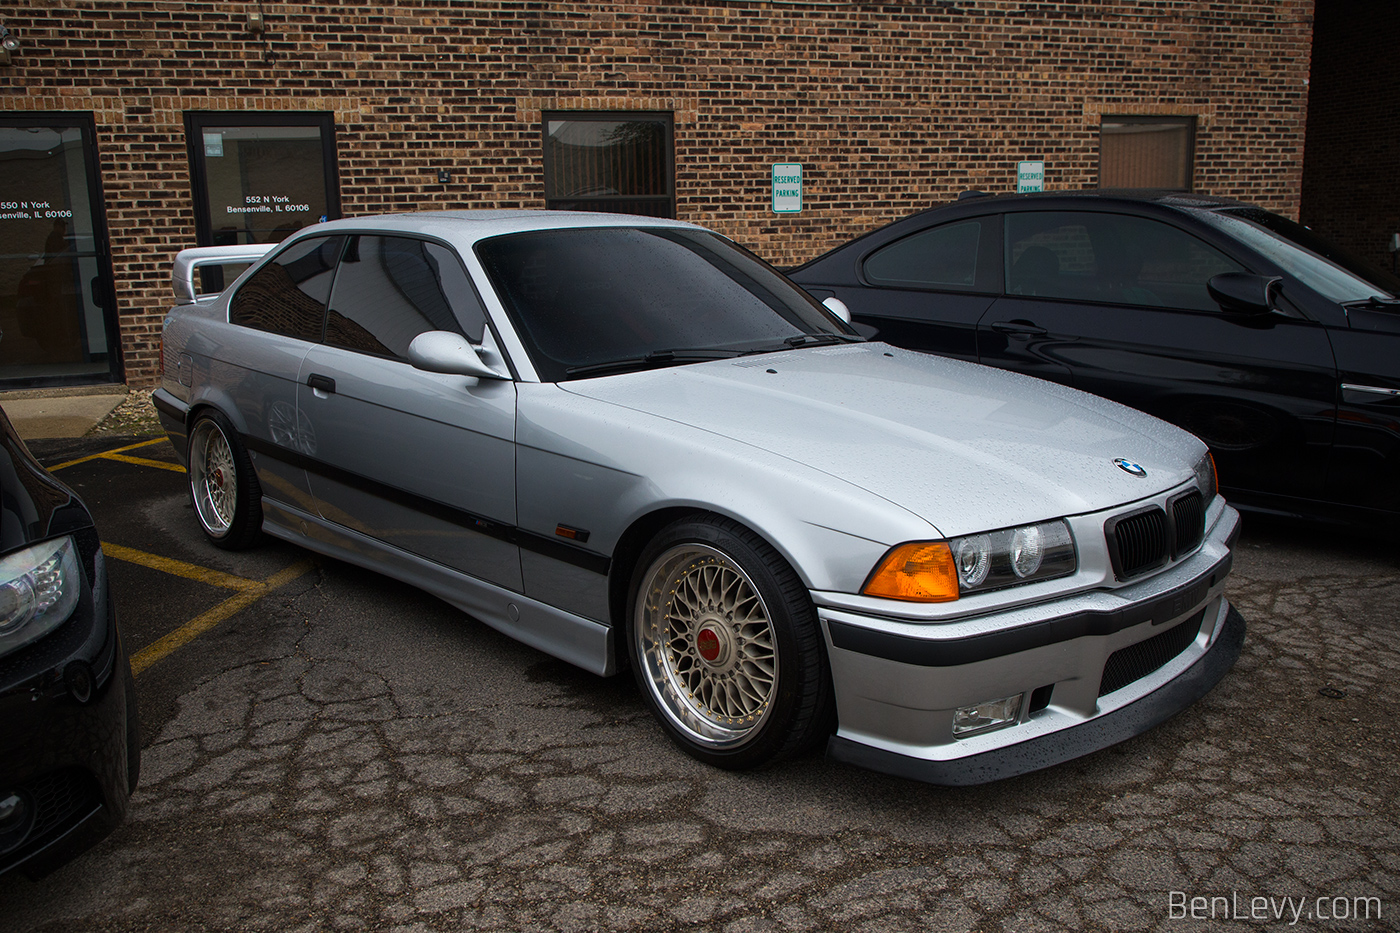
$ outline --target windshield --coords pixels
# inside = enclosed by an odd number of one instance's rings
[[[657,365],[734,355],[761,349],[786,349],[784,341],[805,334],[851,335],[851,331],[817,302],[753,255],[709,231],[672,228],[597,227],[547,230],[501,236],[477,243],[476,251],[543,381],[557,381],[589,374],[603,364],[631,359]]]
[[[1284,269],[1324,297],[1339,303],[1366,301],[1372,298],[1389,299],[1400,293],[1400,280],[1359,260],[1300,224],[1258,208],[1228,208],[1217,212],[1201,212],[1203,219],[1249,246]]]

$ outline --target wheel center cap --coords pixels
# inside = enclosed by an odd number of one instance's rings
[[[216,468],[211,475],[215,485],[221,488],[224,483],[224,477],[221,469]]]
[[[696,636],[696,650],[704,661],[710,664],[720,664],[725,654],[726,641],[723,637],[722,629],[716,624],[712,622],[707,622],[701,626]]]

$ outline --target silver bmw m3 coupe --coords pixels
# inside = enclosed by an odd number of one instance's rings
[[[164,321],[162,383],[153,397],[173,444],[186,458],[195,514],[214,546],[241,549],[265,533],[420,586],[512,637],[603,676],[630,668],[663,730],[690,755],[724,768],[757,768],[824,744],[829,755],[867,767],[939,784],[978,783],[1053,765],[1139,734],[1200,698],[1228,671],[1241,650],[1245,624],[1223,595],[1239,515],[1220,498],[1207,447],[1188,433],[1136,411],[1052,383],[862,340],[841,317],[724,237],[687,223],[609,214],[470,211],[368,217],[313,225],[277,245],[186,250],[175,259],[176,306]],[[252,265],[217,295],[197,294],[201,265],[242,261]]]

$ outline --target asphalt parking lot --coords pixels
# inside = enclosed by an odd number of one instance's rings
[[[1222,928],[1396,929],[1400,908],[1400,621],[1400,546],[1283,524],[1247,521],[1229,592],[1250,626],[1244,653],[1233,672],[1199,704],[1143,737],[1071,764],[989,786],[946,790],[856,770],[815,756],[751,775],[716,771],[689,760],[664,739],[627,677],[601,680],[511,641],[431,597],[385,578],[278,543],[234,555],[207,546],[191,516],[179,463],[163,439],[97,438],[31,443],[37,455],[84,496],[97,518],[135,668],[145,735],[142,779],[127,823],[102,845],[37,883],[14,874],[0,878],[0,908],[8,931],[265,930],[776,930],[887,931],[1182,930]]]

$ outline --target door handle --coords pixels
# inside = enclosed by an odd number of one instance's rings
[[[1042,336],[1047,333],[1046,329],[1026,320],[1019,319],[1006,322],[997,322],[990,325],[992,330],[1003,334],[1033,336]]]
[[[319,374],[312,374],[307,377],[306,383],[311,389],[330,394],[335,392],[335,379]]]

